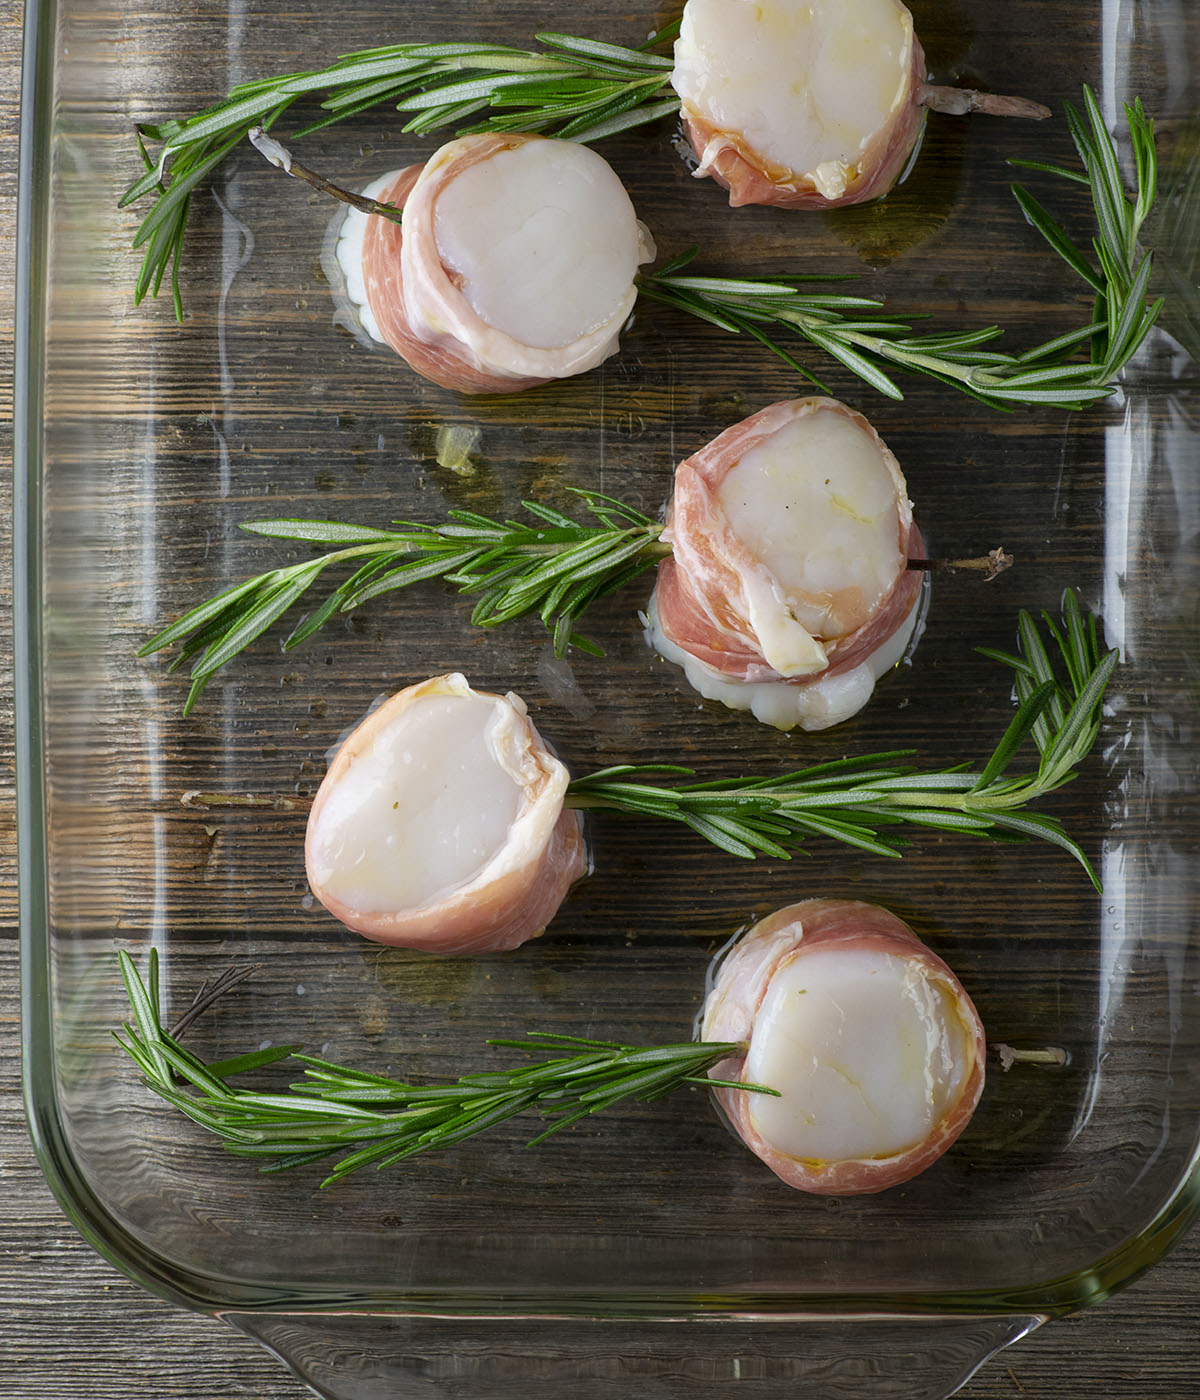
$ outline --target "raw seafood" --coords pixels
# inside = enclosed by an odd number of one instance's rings
[[[1040,103],[927,84],[924,57],[909,10],[895,0],[687,0],[676,47],[672,84],[680,96],[687,132],[699,163],[697,176],[710,175],[729,191],[731,205],[766,204],[792,208],[826,208],[858,203],[885,195],[905,170],[920,135],[927,107],[958,114],[976,110],[1038,118],[1051,115]]]
[[[676,468],[673,500],[662,538],[674,551],[658,567],[656,588],[647,612],[649,641],[661,655],[682,666],[689,681],[699,692],[781,728],[822,729],[842,721],[866,705],[878,677],[902,657],[916,623],[922,576],[905,566],[923,548],[899,465],[866,418],[831,398],[805,398],[772,405],[724,432]]]
[[[369,715],[343,742],[315,798],[308,821],[305,865],[311,890],[332,914],[353,930],[386,944],[459,954],[513,949],[542,931],[587,863],[578,814],[563,809],[568,771],[545,747],[517,695],[501,696],[475,690],[455,672],[406,688]]]
[[[466,393],[510,393],[588,371],[617,351],[619,333],[637,298],[634,280],[638,265],[654,258],[654,244],[613,170],[590,147],[535,136],[476,135],[459,138],[440,148],[428,162],[386,175],[369,186],[368,195],[404,209],[403,227],[380,216],[349,212],[337,247],[349,294],[369,334],[392,347],[420,374],[441,386]]]
[[[778,1099],[721,1087],[713,1090],[737,1135],[788,1185],[817,1194],[862,1194],[880,1191],[914,1177],[943,1155],[967,1125],[983,1092],[986,1043],[978,1014],[956,976],[901,920],[877,906],[850,901],[810,900],[780,910],[755,926],[722,962],[704,1010],[701,1039],[745,1042],[746,1053],[714,1065],[709,1076],[768,1085],[781,1093]]]

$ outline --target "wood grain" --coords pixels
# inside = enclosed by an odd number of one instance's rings
[[[10,686],[0,696],[0,1116],[0,1393],[21,1400],[221,1400],[235,1397],[286,1400],[308,1393],[272,1359],[212,1318],[168,1308],[117,1273],[76,1236],[45,1188],[27,1141],[20,1102],[12,768],[13,728]],[[961,1393],[968,1400],[1093,1400],[1197,1400],[1200,1394],[1195,1345],[1200,1316],[1200,1237],[1193,1233],[1144,1279],[1106,1304],[1054,1324],[990,1362]],[[0,0],[0,309],[4,330],[10,329],[21,11],[12,0]],[[376,480],[363,498],[364,476],[350,468],[315,487],[327,494],[330,514],[348,504],[372,508],[387,496],[386,482]],[[678,432],[695,437],[715,416],[738,417],[741,405],[722,402],[723,386],[709,381],[703,398],[684,403]],[[171,407],[182,462],[214,428],[196,420],[211,404],[204,391]],[[288,455],[304,440],[306,407],[287,425],[258,420],[251,407],[246,424],[275,429],[274,450]],[[916,393],[903,434],[918,442],[945,409]],[[263,739],[248,728],[238,739],[258,756],[260,772],[295,778],[284,757],[263,756]],[[718,760],[731,753],[727,729],[710,721],[692,741]],[[186,885],[204,865],[204,851],[179,840],[177,878]],[[559,473],[562,459],[548,414],[549,441],[528,477]],[[365,629],[342,640],[364,649],[380,645],[387,631],[386,619],[373,618]],[[638,840],[614,837],[610,854],[622,869],[636,870]],[[640,386],[637,412],[681,407],[674,399],[658,400],[659,386]],[[373,427],[369,414],[344,428],[368,460]],[[278,689],[267,663],[249,674],[248,688],[264,696]],[[680,382],[704,380],[704,351],[694,362],[684,354],[676,368]],[[694,883],[703,902],[702,864],[683,850],[682,878]],[[932,63],[952,40],[936,28],[925,36]],[[11,380],[11,335],[0,336],[0,377]],[[143,49],[176,44],[186,35],[135,36]],[[294,288],[280,287],[264,293],[269,325],[271,308],[294,296]],[[0,630],[0,669],[11,675],[11,632]],[[6,540],[0,606],[8,620],[11,603]],[[642,504],[654,508],[652,477],[663,464],[647,462]],[[6,397],[0,419],[4,453],[10,453],[11,422]],[[606,743],[619,750],[620,736],[600,734],[592,752],[603,762]],[[1070,7],[1045,4],[1039,17],[1049,25]],[[561,404],[564,442],[572,430],[570,394]],[[267,891],[250,910],[265,915],[279,891]],[[299,66],[304,54],[280,54],[279,66]],[[238,817],[242,839],[253,839],[254,822]],[[1014,478],[1014,514],[1022,509],[1021,481]],[[1084,521],[1081,549],[1100,525]],[[945,308],[963,304],[948,282]],[[1027,308],[1012,299],[1008,308],[1018,323]],[[198,772],[207,768],[202,744],[193,754]],[[714,925],[721,901],[709,894]],[[780,375],[778,397],[792,391]],[[881,241],[881,265],[893,251]],[[649,732],[649,748],[667,734]],[[865,217],[855,235],[871,233]],[[436,636],[414,643],[433,649]],[[1031,262],[1030,285],[1041,275]],[[966,687],[955,702],[973,699]],[[114,841],[137,833],[113,832]]]

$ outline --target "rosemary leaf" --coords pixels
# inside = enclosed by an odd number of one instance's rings
[[[1104,291],[1105,281],[1092,267],[1084,255],[1069,238],[1062,226],[1053,219],[1036,199],[1019,183],[1010,186],[1013,195],[1030,225],[1035,228],[1057,253],[1091,286],[1098,291]]]
[[[1054,681],[1050,680],[1038,687],[1019,708],[975,784],[978,789],[986,789],[999,779],[1037,723],[1055,691]]]

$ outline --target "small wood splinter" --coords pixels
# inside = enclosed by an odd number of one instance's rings
[[[238,808],[267,808],[273,810],[291,810],[297,805],[293,800],[283,796],[259,795],[248,793],[208,793],[197,790],[190,790],[182,794],[180,801],[182,806],[193,809]]]

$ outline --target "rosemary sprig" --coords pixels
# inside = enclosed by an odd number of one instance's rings
[[[577,809],[608,810],[682,823],[725,852],[750,860],[761,854],[784,860],[811,835],[822,835],[875,855],[898,857],[909,842],[895,830],[900,825],[923,826],[996,841],[1045,840],[1074,855],[1098,890],[1101,883],[1082,849],[1055,817],[1024,812],[1024,807],[1070,782],[1098,736],[1103,694],[1118,659],[1116,651],[1101,651],[1094,616],[1083,614],[1073,591],[1065,592],[1060,623],[1042,612],[1045,637],[1031,614],[1021,611],[1018,626],[1018,655],[980,649],[1013,670],[1019,707],[983,769],[969,772],[963,765],[923,772],[902,762],[912,751],[894,751],[838,760],[769,778],[672,783],[643,781],[654,773],[693,777],[691,769],[660,765],[618,765],[570,782],[566,804]],[[1019,776],[1007,775],[1013,760],[1029,736],[1040,754],[1037,771]],[[1051,646],[1058,651],[1058,666],[1051,661]]]
[[[149,640],[137,653],[143,657],[179,643],[180,649],[169,668],[173,671],[195,657],[184,714],[190,713],[211,677],[292,607],[330,566],[353,564],[353,572],[293,629],[282,645],[288,651],[310,637],[331,619],[381,595],[428,579],[441,578],[465,594],[478,595],[470,618],[473,624],[490,628],[534,612],[551,631],[556,655],[563,655],[570,644],[592,655],[603,655],[600,647],[574,631],[577,619],[593,602],[623,587],[671,551],[659,538],[662,525],[628,505],[594,491],[576,490],[600,524],[582,525],[563,513],[531,500],[521,503],[536,524],[495,520],[470,511],[450,511],[449,522],[437,525],[398,521],[394,529],[376,529],[328,521],[268,520],[243,524],[243,530],[266,537],[313,542],[329,551],[301,563],[269,571],[219,592]]]
[[[134,301],[157,294],[169,268],[176,316],[183,318],[177,272],[192,191],[256,125],[268,130],[298,99],[323,93],[322,115],[295,133],[298,139],[383,102],[414,114],[401,129],[422,134],[452,125],[461,131],[535,131],[587,143],[678,111],[678,97],[661,95],[671,79],[672,59],[656,51],[674,40],[678,23],[666,26],[636,50],[559,33],[537,34],[540,52],[483,44],[399,44],[343,55],[327,68],[241,83],[222,101],[187,119],[138,125],[138,142],[145,170],[122,194],[121,208],[151,194],[155,202],[134,236],[133,247],[145,249]],[[485,110],[493,112],[472,125],[468,119]],[[160,143],[156,157],[148,151],[146,142]]]
[[[1092,322],[1016,355],[987,348],[1004,333],[995,325],[972,331],[913,335],[910,316],[894,315],[878,300],[850,295],[808,294],[801,288],[822,278],[735,279],[692,276],[683,271],[696,255],[695,248],[639,279],[640,294],[735,333],[749,334],[822,389],[823,383],[771,336],[770,327],[793,332],[823,350],[882,393],[898,400],[904,395],[882,365],[936,378],[997,409],[1008,410],[1012,403],[1050,404],[1075,410],[1112,393],[1117,376],[1143,342],[1162,308],[1161,298],[1147,306],[1152,254],[1138,255],[1138,233],[1154,201],[1158,168],[1152,126],[1139,101],[1125,109],[1137,186],[1134,197],[1126,195],[1114,145],[1090,88],[1084,87],[1086,122],[1071,104],[1064,104],[1069,127],[1083,165],[1082,173],[1043,163],[1013,162],[1089,186],[1097,227],[1094,266],[1038,201],[1019,184],[1011,188],[1027,218],[1059,256],[1096,291]],[[1073,357],[1084,343],[1090,351],[1085,361]]]
[[[527,1144],[533,1147],[555,1133],[622,1100],[652,1102],[689,1083],[777,1094],[763,1086],[708,1079],[705,1070],[744,1047],[733,1043],[699,1042],[643,1047],[556,1034],[533,1033],[523,1038],[490,1040],[486,1043],[544,1057],[511,1069],[468,1074],[449,1084],[422,1086],[350,1069],[280,1046],[208,1065],[164,1029],[159,1001],[157,953],[151,949],[148,981],[143,981],[127,951],[118,956],[134,1020],[113,1035],[155,1093],[221,1139],[231,1153],[262,1159],[264,1172],[277,1172],[335,1156],[340,1158],[321,1186],[329,1185],[366,1166],[387,1167],[420,1153],[449,1147],[528,1110],[540,1113],[550,1124]],[[232,1089],[229,1078],[286,1058],[302,1067],[304,1079],[275,1094]]]

